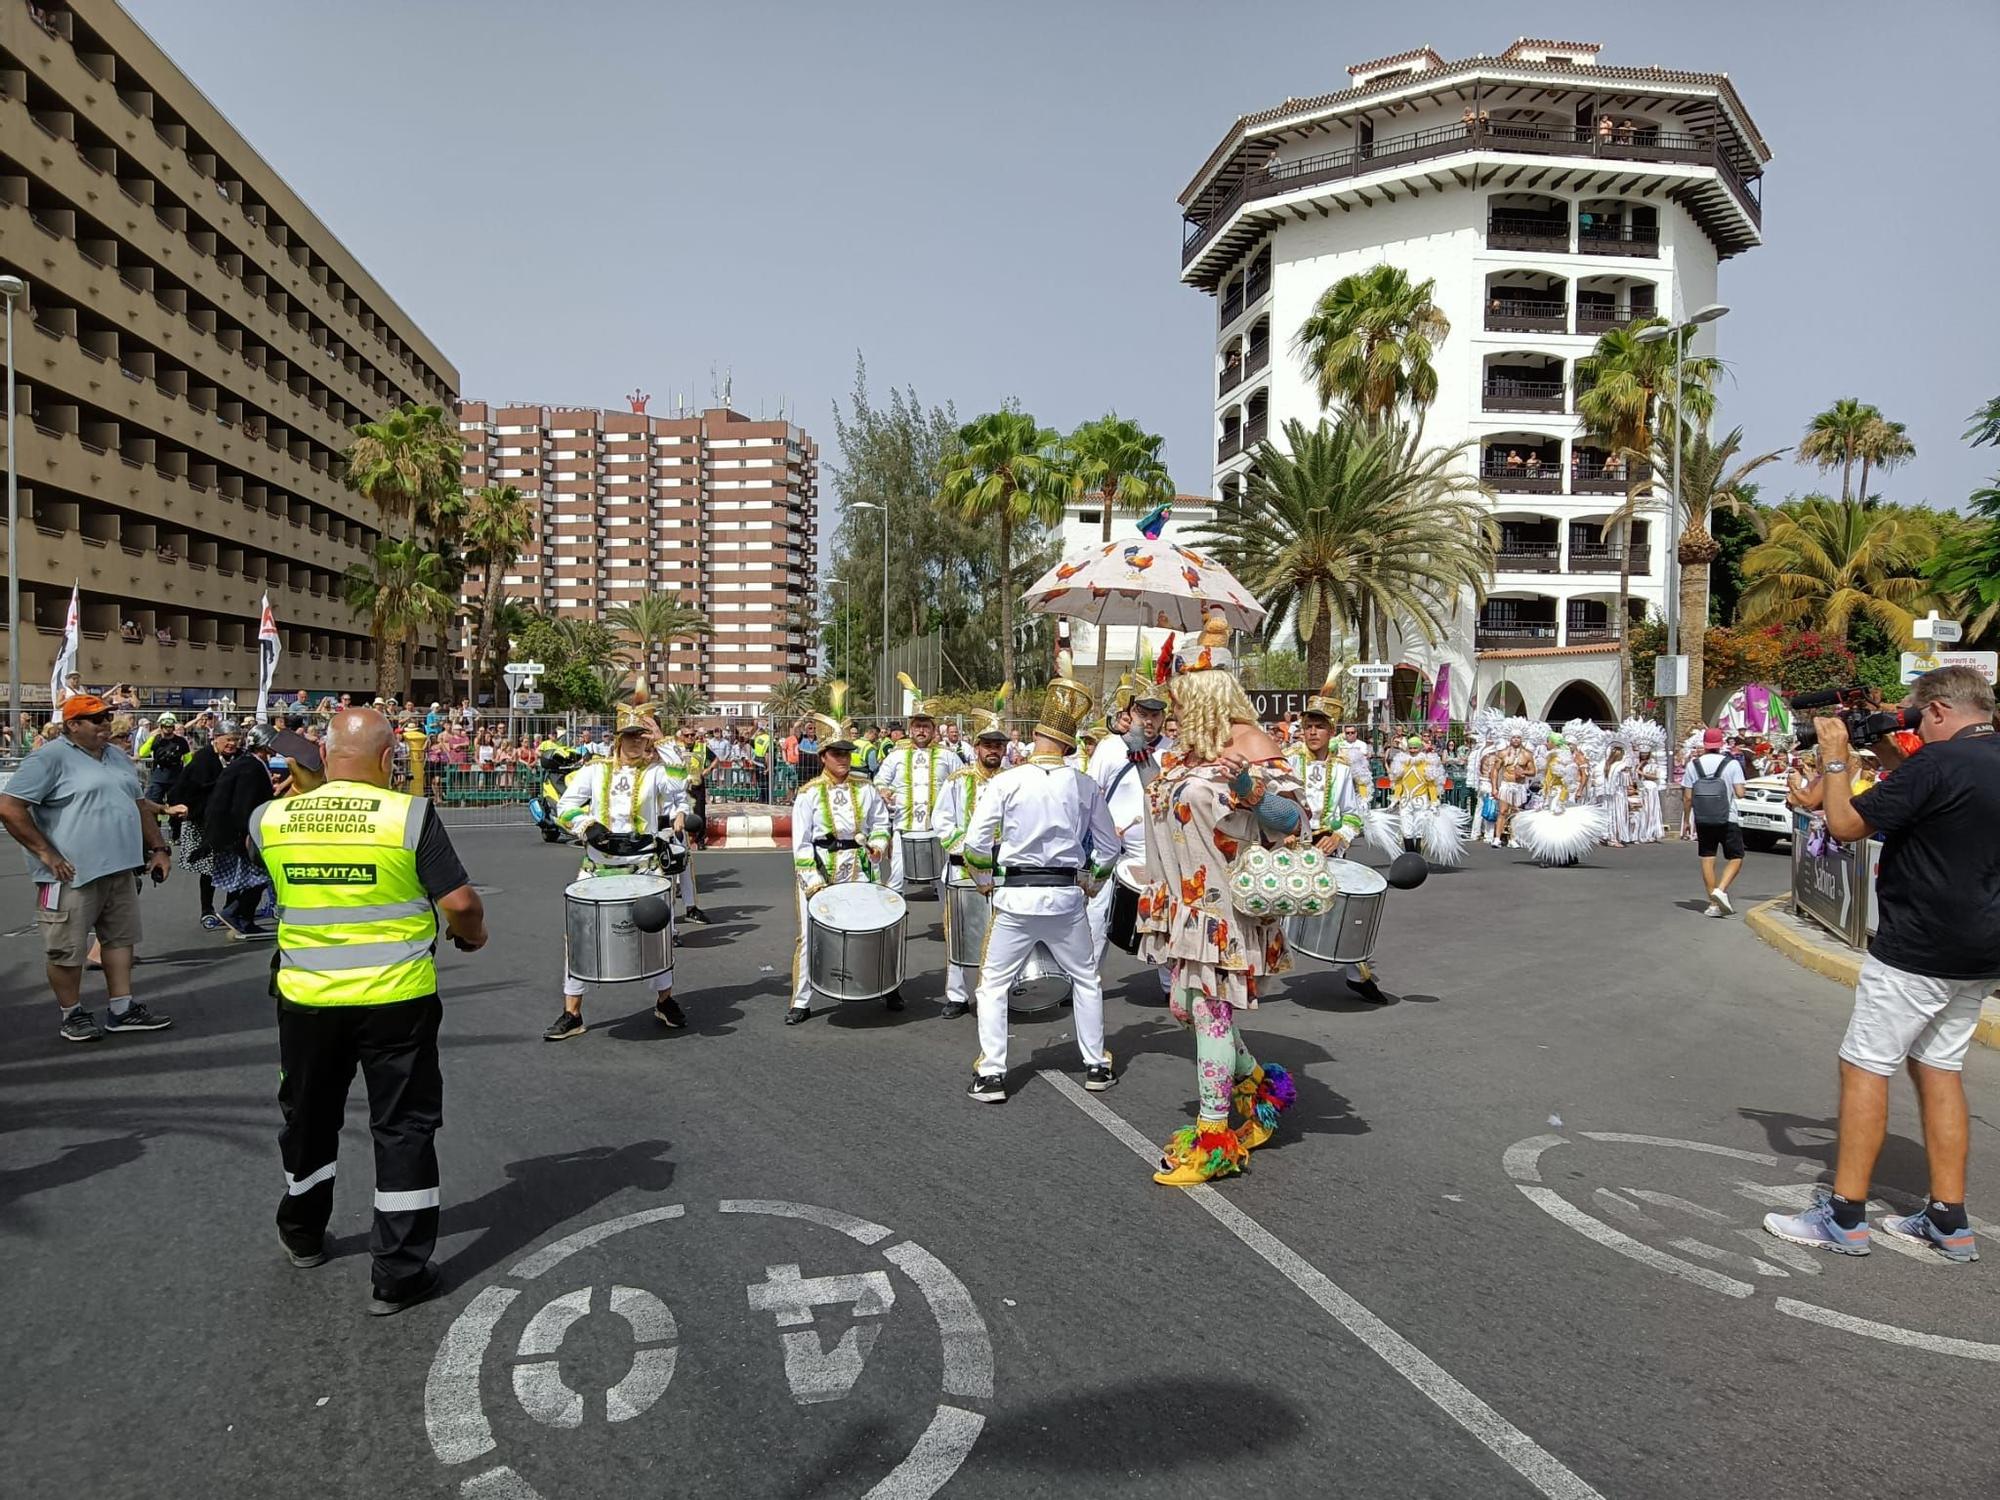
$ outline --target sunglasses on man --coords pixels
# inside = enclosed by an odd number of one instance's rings
[[[97,724],[108,724],[114,716],[110,711],[97,713],[87,714],[80,714],[72,716],[72,722],[79,721]]]

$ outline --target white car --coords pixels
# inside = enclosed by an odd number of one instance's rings
[[[1792,833],[1793,815],[1787,804],[1787,779],[1781,774],[1747,780],[1739,790],[1735,804],[1746,847],[1758,851],[1773,851],[1780,839],[1789,839]]]

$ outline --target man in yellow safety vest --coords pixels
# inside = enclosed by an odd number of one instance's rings
[[[482,904],[430,802],[390,790],[394,730],[382,713],[348,708],[332,716],[323,750],[326,782],[316,790],[262,804],[250,822],[249,839],[272,879],[279,923],[274,971],[281,1064],[281,1153],[287,1185],[276,1216],[281,1243],[293,1266],[310,1267],[325,1262],[324,1235],[332,1209],[338,1140],[349,1090],[358,1064],[369,1094],[375,1165],[371,1315],[392,1314],[438,1293],[442,1277],[429,1258],[437,1237],[440,1190],[434,1135],[441,1122],[443,1089],[437,1045],[442,1012],[434,957],[441,909],[449,937],[462,952],[476,951],[487,939]]]

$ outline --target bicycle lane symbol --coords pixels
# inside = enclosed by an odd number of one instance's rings
[[[1628,1186],[1629,1173],[1590,1189],[1590,1212],[1544,1183],[1542,1158],[1554,1149],[1577,1146],[1568,1136],[1549,1134],[1526,1137],[1503,1152],[1503,1168],[1523,1195],[1560,1223],[1605,1248],[1709,1292],[1735,1299],[1751,1299],[1762,1290],[1813,1282],[1833,1257],[1776,1239],[1760,1229],[1761,1214],[1770,1209],[1797,1211],[1811,1201],[1820,1164],[1698,1141],[1619,1132],[1577,1131],[1577,1140],[1611,1146],[1662,1148],[1722,1163],[1724,1194],[1717,1195],[1732,1211],[1653,1188]],[[1836,1330],[1928,1352],[2000,1364],[2000,1344],[1945,1336],[1850,1314],[1798,1296],[1782,1294],[1772,1303],[1780,1313]],[[1876,1230],[1871,1244],[1940,1272],[1946,1264],[1929,1253]],[[1871,1195],[1869,1219],[1915,1207],[1891,1191],[1895,1204]],[[2000,1227],[1974,1220],[1977,1232],[2000,1236]]]
[[[755,1215],[821,1226],[877,1251],[889,1268],[808,1277],[797,1263],[769,1263],[744,1288],[746,1316],[767,1322],[782,1347],[784,1376],[792,1402],[805,1407],[841,1400],[852,1391],[897,1300],[892,1270],[916,1286],[935,1324],[941,1350],[941,1398],[930,1421],[907,1455],[867,1493],[878,1500],[922,1500],[942,1487],[965,1461],[985,1424],[981,1406],[993,1396],[993,1360],[987,1326],[962,1282],[926,1249],[877,1224],[825,1207],[772,1200],[722,1200],[716,1210],[723,1215]],[[453,1322],[434,1357],[425,1385],[425,1426],[434,1454],[449,1467],[491,1458],[499,1448],[482,1394],[482,1373],[491,1356],[509,1364],[513,1394],[523,1413],[542,1426],[576,1430],[595,1414],[616,1425],[642,1417],[668,1393],[681,1352],[679,1324],[667,1303],[646,1288],[617,1283],[556,1292],[530,1315],[511,1354],[494,1351],[500,1324],[531,1287],[500,1282],[483,1288]],[[564,1383],[559,1360],[567,1333],[595,1309],[623,1318],[631,1336],[630,1365],[597,1402]],[[576,1255],[636,1229],[676,1225],[687,1216],[686,1204],[675,1204],[613,1218],[585,1228],[519,1259],[505,1273],[512,1282],[533,1283]],[[541,1490],[505,1461],[477,1470],[459,1484],[466,1500],[546,1500]],[[850,1323],[830,1344],[813,1325],[818,1307],[845,1311]]]

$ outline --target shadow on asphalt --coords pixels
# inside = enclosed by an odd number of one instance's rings
[[[1371,1132],[1368,1122],[1357,1114],[1350,1100],[1321,1081],[1310,1071],[1316,1064],[1337,1062],[1335,1055],[1310,1040],[1254,1029],[1254,1012],[1244,1032],[1244,1041],[1259,1061],[1279,1064],[1292,1075],[1297,1093],[1293,1108],[1283,1117],[1292,1135],[1357,1135]],[[1121,1071],[1137,1056],[1158,1055],[1179,1060],[1185,1069],[1190,1098],[1181,1111],[1191,1120],[1196,1114],[1193,1034],[1168,1019],[1133,1023],[1106,1037],[1106,1044]],[[1010,1092],[1027,1082],[1020,1074],[1033,1072],[1033,1064],[1009,1070]],[[1281,1131],[1280,1138],[1264,1149],[1279,1149],[1287,1132]]]
[[[656,1019],[650,998],[641,1008],[615,1021],[593,1023],[592,1029],[618,1041],[647,1043],[669,1041],[684,1037],[723,1036],[733,1034],[749,1010],[745,1003],[761,997],[770,999],[766,1008],[774,1024],[779,1021],[789,988],[784,976],[774,974],[751,984],[723,988],[676,985],[676,995],[689,1024],[679,1030],[667,1028]]]
[[[1742,1107],[1738,1116],[1753,1123],[1765,1132],[1769,1148],[1775,1154],[1818,1162],[1831,1179],[1837,1153],[1838,1116],[1812,1117],[1793,1113]],[[1928,1192],[1929,1166],[1922,1142],[1892,1133],[1886,1136],[1872,1178],[1873,1182],[1906,1192],[1914,1198],[1923,1199]]]
[[[516,1161],[505,1165],[508,1182],[470,1201],[450,1204],[440,1213],[439,1238],[480,1230],[477,1239],[440,1264],[451,1286],[461,1286],[508,1261],[558,1227],[626,1190],[662,1194],[669,1190],[675,1173],[665,1140],[647,1140],[619,1147],[599,1146]],[[340,1242],[339,1253],[366,1252],[366,1235]]]
[[[975,1461],[984,1470],[999,1466],[1066,1476],[1065,1491],[1073,1487],[1067,1476],[1097,1475],[1121,1481],[1133,1474],[1158,1475],[1169,1469],[1198,1464],[1211,1476],[1220,1462],[1266,1458],[1272,1448],[1298,1440],[1306,1428],[1306,1413],[1286,1400],[1280,1386],[1191,1373],[1184,1377],[1129,1380],[1106,1388],[1052,1393],[1040,1401],[1007,1408],[990,1417],[980,1436]],[[1222,1492],[1232,1487],[1211,1481],[1190,1485],[1186,1493]],[[1246,1481],[1242,1493],[1259,1494],[1262,1486]],[[1071,1441],[1051,1441],[1053,1434],[1070,1434]]]

